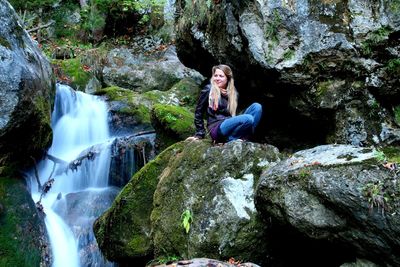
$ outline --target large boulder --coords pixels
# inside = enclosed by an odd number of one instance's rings
[[[261,122],[262,137],[272,144],[295,147],[295,143],[307,142],[308,146],[320,143],[336,142],[363,145],[398,142],[400,138],[398,130],[399,125],[394,123],[392,108],[399,105],[400,87],[398,77],[400,62],[400,50],[398,39],[400,32],[400,15],[398,2],[386,0],[379,2],[370,0],[332,1],[320,1],[302,0],[280,1],[272,0],[230,1],[176,1],[176,10],[180,15],[177,19],[177,50],[180,60],[187,66],[198,70],[204,75],[210,75],[211,66],[217,63],[227,63],[233,68],[236,83],[242,100],[247,104],[257,100],[265,106],[265,115]],[[351,116],[348,123],[341,123],[342,116]],[[292,143],[283,141],[288,136]]]
[[[164,47],[159,51],[154,51],[144,54],[138,54],[128,49],[120,48],[111,50],[107,57],[107,63],[103,70],[103,76],[105,84],[109,86],[117,86],[129,89],[138,92],[145,92],[153,90],[158,90],[163,91],[168,90],[177,82],[184,78],[194,78],[199,84],[204,79],[202,75],[197,72],[186,67],[181,63],[177,57],[174,46]]]
[[[397,182],[399,174],[393,165],[383,165],[380,161],[384,158],[382,153],[370,148],[362,148],[346,145],[325,145],[297,152],[290,157],[264,172],[261,177],[256,196],[256,207],[266,220],[275,222],[275,225],[286,225],[298,239],[301,235],[309,243],[319,244],[318,251],[324,256],[324,260],[339,263],[345,262],[347,256],[367,259],[383,266],[397,266],[400,262],[400,257],[399,253],[400,243],[397,237],[400,230],[400,221],[397,215],[400,207],[399,194]],[[311,252],[309,248],[287,246],[286,254],[289,259],[299,251],[305,262],[310,262],[310,256],[318,258],[315,251]],[[283,243],[288,242],[288,234],[279,236]],[[292,237],[290,243],[301,244]]]
[[[211,146],[208,140],[189,143],[174,157],[169,160],[168,164],[159,177],[159,181],[154,194],[154,200],[151,219],[155,256],[180,255],[186,258],[197,257],[208,257],[220,259],[228,259],[232,257],[241,260],[249,260],[256,263],[265,263],[267,258],[266,252],[265,227],[259,220],[254,204],[254,190],[262,170],[267,169],[279,161],[279,153],[275,147],[247,142],[236,141],[228,143],[223,146]]]
[[[28,267],[47,266],[51,266],[51,253],[50,244],[48,239],[44,222],[44,213],[38,212],[27,187],[24,183],[22,179],[18,179],[6,177],[0,177],[0,249],[1,253],[0,262],[0,266],[24,266]]]
[[[9,165],[10,162],[14,162],[18,168],[25,167],[32,163],[31,157],[38,158],[51,143],[51,129],[50,122],[51,106],[55,89],[50,65],[25,30],[19,24],[16,13],[7,1],[0,0],[0,18],[2,26],[0,30],[0,124],[0,166]]]

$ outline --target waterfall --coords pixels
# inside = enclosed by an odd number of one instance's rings
[[[105,103],[96,97],[72,90],[68,85],[57,85],[55,104],[52,116],[53,142],[48,152],[48,158],[37,164],[37,175],[33,172],[27,176],[30,180],[32,198],[37,203],[40,199],[45,215],[45,223],[50,239],[53,258],[53,267],[107,266],[113,266],[113,264],[104,260],[97,246],[93,233],[92,225],[94,220],[104,212],[110,205],[118,192],[117,188],[108,186],[109,172],[111,157],[111,145],[113,140],[109,135],[109,130],[107,122],[107,107]],[[42,198],[35,179],[38,175],[42,185],[54,178],[50,190]]]

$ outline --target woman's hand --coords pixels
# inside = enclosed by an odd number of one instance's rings
[[[200,139],[196,136],[191,136],[185,139],[187,140],[184,141],[195,141]]]

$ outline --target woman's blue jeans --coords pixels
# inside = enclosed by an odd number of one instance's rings
[[[222,135],[226,138],[228,142],[238,139],[247,138],[253,134],[256,127],[259,123],[261,118],[262,112],[262,106],[258,103],[254,103],[248,107],[243,114],[232,117],[223,121],[221,125],[219,130]]]

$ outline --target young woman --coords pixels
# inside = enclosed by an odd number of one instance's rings
[[[242,115],[236,115],[237,104],[238,98],[238,94],[234,85],[233,73],[230,67],[226,65],[217,65],[212,68],[212,76],[210,82],[201,92],[197,105],[195,113],[195,121],[196,131],[195,136],[187,138],[190,140],[203,139],[206,133],[204,126],[203,116],[206,112],[207,123],[207,127],[213,140],[218,143],[232,141],[238,139],[246,139],[254,133],[254,129],[259,123],[262,113],[262,108],[260,104],[254,102]]]

